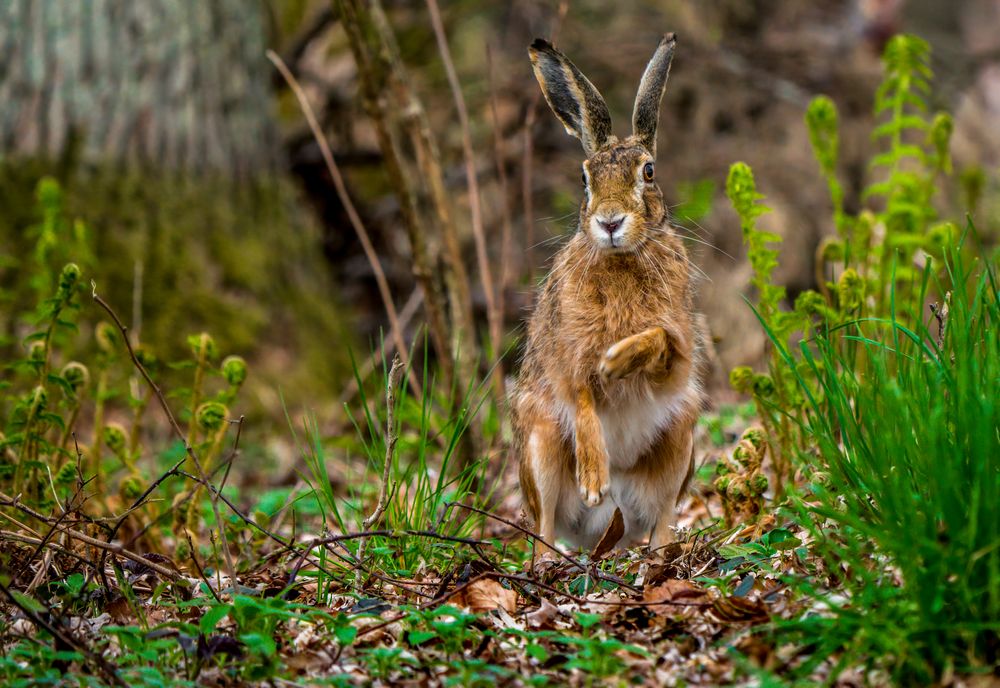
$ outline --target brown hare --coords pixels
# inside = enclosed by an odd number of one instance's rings
[[[559,536],[580,547],[593,547],[608,526],[616,506],[623,512],[625,531],[620,544],[634,544],[650,533],[650,549],[659,548],[673,540],[677,501],[693,472],[692,436],[702,397],[697,374],[703,341],[692,301],[692,265],[671,224],[655,172],[658,112],[675,46],[674,34],[665,35],[643,74],[634,106],[632,135],[620,140],[612,134],[610,115],[602,96],[572,62],[545,40],[536,39],[529,49],[534,73],[550,106],[570,134],[581,140],[587,158],[583,163],[584,198],[581,202],[578,231],[556,256],[529,322],[527,347],[511,401],[521,488],[540,535],[550,543]]]

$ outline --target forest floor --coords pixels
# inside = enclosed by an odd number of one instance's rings
[[[731,454],[753,408],[745,406],[705,417],[699,428],[699,469],[689,496],[682,503],[676,542],[652,556],[644,546],[622,551],[613,545],[621,533],[614,522],[594,551],[532,557],[534,536],[523,514],[511,469],[498,476],[493,499],[448,502],[448,484],[440,481],[423,494],[417,485],[434,474],[397,476],[440,509],[409,529],[386,529],[374,518],[355,530],[337,528],[310,486],[302,491],[265,490],[250,511],[233,507],[224,520],[235,543],[237,584],[222,570],[198,562],[218,544],[215,531],[187,563],[160,553],[123,557],[59,531],[82,516],[71,512],[47,534],[64,545],[41,556],[33,545],[4,540],[4,555],[13,571],[38,571],[26,594],[15,593],[2,662],[11,686],[60,682],[64,672],[92,673],[106,683],[230,685],[256,681],[280,685],[715,685],[780,676],[783,667],[802,661],[773,634],[782,619],[802,616],[806,603],[781,581],[784,574],[814,572],[823,564],[810,561],[809,537],[768,509],[737,521],[712,485],[718,458]],[[96,584],[90,560],[106,555],[105,577],[116,580],[111,596]],[[836,659],[832,657],[809,670],[814,680],[822,680]],[[406,492],[394,480],[387,501],[402,505]],[[54,644],[35,643],[39,622],[54,635]],[[212,523],[212,507],[208,499],[201,507],[206,523]],[[359,559],[358,533],[371,533]],[[167,533],[158,553],[178,543]],[[851,685],[850,674],[843,674],[839,684]]]

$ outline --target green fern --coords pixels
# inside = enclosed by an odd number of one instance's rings
[[[949,146],[953,124],[950,116],[941,112],[929,118],[927,99],[931,89],[930,48],[924,39],[900,34],[890,41],[883,56],[884,79],[876,94],[874,112],[881,122],[874,130],[871,138],[883,148],[868,164],[879,179],[864,189],[863,200],[876,206],[855,216],[844,213],[843,189],[836,175],[839,142],[836,104],[823,95],[813,100],[805,116],[813,150],[832,199],[837,239],[824,241],[817,255],[817,278],[821,288],[843,317],[860,315],[862,311],[875,316],[888,314],[890,294],[906,299],[919,276],[913,266],[919,250],[937,256],[958,232],[953,224],[939,222],[934,199],[941,177],[952,173]],[[843,270],[853,269],[864,283],[861,304],[837,304],[838,283],[827,283],[824,274],[828,264]]]
[[[757,297],[754,308],[774,345],[766,374],[739,367],[731,372],[730,383],[739,391],[752,395],[772,438],[772,449],[780,479],[783,467],[793,454],[807,449],[808,440],[800,433],[807,410],[797,378],[809,389],[814,401],[823,404],[823,391],[813,371],[803,363],[803,348],[811,348],[814,335],[825,334],[830,328],[848,326],[857,334],[844,338],[839,360],[847,367],[862,365],[859,341],[865,340],[858,323],[865,318],[887,316],[895,305],[901,313],[919,313],[921,294],[915,261],[919,251],[935,256],[957,241],[958,229],[952,222],[939,222],[933,199],[943,176],[951,173],[949,150],[952,122],[948,114],[926,115],[932,75],[929,66],[929,46],[920,38],[899,35],[890,41],[884,55],[885,77],[875,97],[875,113],[880,122],[871,136],[883,148],[868,165],[880,179],[866,188],[862,199],[873,205],[856,215],[845,212],[844,188],[836,175],[839,158],[839,117],[835,103],[824,95],[811,101],[805,116],[811,146],[831,197],[836,236],[823,241],[816,254],[818,291],[805,291],[798,296],[792,309],[787,309],[785,288],[773,282],[781,237],[758,228],[757,219],[769,210],[761,201],[751,169],[744,163],[733,163],[727,179],[726,192],[739,218],[753,273],[750,281]],[[825,272],[831,266],[834,270],[830,280]]]
[[[752,170],[746,163],[738,162],[731,165],[726,184],[726,193],[740,218],[743,240],[748,249],[748,255],[753,272],[751,282],[758,292],[758,310],[766,320],[771,319],[778,309],[779,304],[785,298],[785,288],[773,284],[772,275],[778,264],[779,251],[769,245],[782,242],[781,236],[760,230],[756,227],[756,218],[770,212],[770,208],[759,203],[764,197],[757,192]]]

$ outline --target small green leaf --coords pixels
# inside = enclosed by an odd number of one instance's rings
[[[581,628],[588,629],[594,626],[600,622],[602,618],[600,614],[580,613],[576,613],[576,619]]]
[[[202,633],[207,636],[211,634],[222,619],[227,616],[232,608],[231,605],[224,604],[222,605],[216,605],[208,609],[202,616],[199,622],[199,627]]]
[[[239,636],[239,638],[251,652],[266,657],[271,657],[275,655],[277,650],[275,642],[270,636],[259,633],[244,633]]]
[[[417,646],[429,641],[430,640],[437,637],[437,633],[430,631],[410,631],[407,635],[407,640],[411,646]]]

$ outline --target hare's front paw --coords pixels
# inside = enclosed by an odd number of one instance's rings
[[[581,498],[587,506],[592,507],[599,505],[610,488],[610,480],[607,456],[603,454],[592,456],[581,456],[578,451],[577,462],[577,481]]]
[[[617,380],[629,377],[648,365],[652,352],[650,337],[644,332],[621,340],[610,347],[601,359],[598,370],[601,377],[607,380]]]

